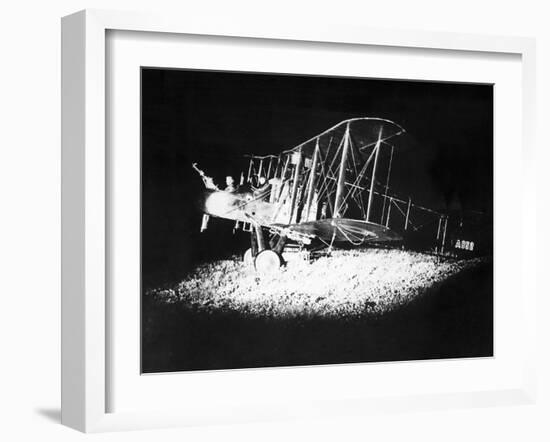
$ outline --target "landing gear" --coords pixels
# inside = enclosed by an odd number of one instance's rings
[[[254,265],[255,270],[261,274],[268,274],[277,271],[283,263],[281,255],[286,239],[284,236],[274,235],[269,242],[264,237],[264,233],[260,225],[256,225],[251,234],[251,247],[244,252],[243,259],[243,263],[248,266]]]
[[[246,250],[243,256],[243,262],[246,266],[250,266],[252,265],[254,261],[254,257],[251,248],[250,248]]]
[[[278,270],[281,266],[282,262],[281,258],[279,254],[272,250],[267,249],[258,253],[254,260],[254,264],[256,271],[262,274],[269,274],[274,272]]]

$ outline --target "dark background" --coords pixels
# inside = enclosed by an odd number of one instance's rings
[[[275,154],[292,147],[348,118],[369,116],[392,120],[408,130],[397,145],[392,170],[392,193],[406,197],[410,195],[416,203],[452,215],[454,221],[468,213],[483,214],[492,226],[493,90],[491,85],[461,84],[179,70],[142,69],[142,289],[174,285],[199,263],[241,253],[248,247],[248,236],[242,232],[232,233],[233,222],[211,218],[209,230],[199,234],[201,215],[197,202],[204,184],[190,165],[195,162],[222,187],[226,175],[237,177],[248,167],[244,154]],[[490,260],[434,286],[408,306],[378,318],[333,319],[315,318],[252,318],[233,311],[202,312],[182,303],[166,303],[152,295],[142,297],[142,372],[156,372],[357,362],[489,356],[493,355],[493,297],[492,264]],[[491,229],[483,231],[484,237],[492,243]]]
[[[493,89],[491,85],[303,76],[142,68],[142,280],[144,289],[177,281],[198,263],[242,252],[247,246],[247,236],[239,233],[232,235],[232,222],[213,219],[207,233],[199,233],[201,216],[196,202],[203,188],[201,179],[190,167],[194,161],[222,187],[226,174],[237,178],[247,165],[245,154],[275,154],[292,147],[345,119],[368,116],[389,119],[403,126],[408,131],[398,144],[393,164],[391,186],[395,194],[412,197],[415,202],[445,213],[465,214],[475,211],[492,220],[493,162]]]

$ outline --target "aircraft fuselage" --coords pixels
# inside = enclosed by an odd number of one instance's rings
[[[247,222],[254,221],[262,225],[270,224],[276,215],[277,205],[256,198],[252,192],[234,192],[211,190],[205,190],[203,195],[202,210],[205,214],[221,218],[238,221]]]

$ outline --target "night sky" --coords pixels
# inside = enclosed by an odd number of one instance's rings
[[[242,157],[247,154],[277,154],[308,139],[345,119],[368,116],[390,119],[408,130],[396,146],[391,182],[392,192],[401,196],[410,196],[418,203],[442,212],[467,213],[474,211],[492,217],[493,169],[493,87],[489,85],[303,76],[142,68],[142,262],[144,286],[177,280],[200,262],[241,252],[246,248],[246,237],[241,234],[233,235],[231,221],[210,220],[215,228],[199,234],[201,215],[195,202],[202,188],[202,181],[190,166],[195,162],[221,186],[227,174],[237,178],[248,162]]]

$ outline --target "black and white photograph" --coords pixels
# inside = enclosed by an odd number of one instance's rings
[[[550,28],[544,2],[463,1],[453,6],[432,0],[380,2],[291,0],[263,3],[248,0],[192,2],[26,0],[5,3],[0,18],[5,65],[2,78],[2,235],[2,415],[0,441],[109,442],[180,442],[383,441],[460,442],[476,440],[549,442],[550,385],[544,374],[550,372],[550,299],[547,295],[550,158],[545,125],[550,115]]]
[[[486,357],[493,357],[493,84],[482,84],[244,72],[168,69],[141,67],[141,373],[154,373]]]

